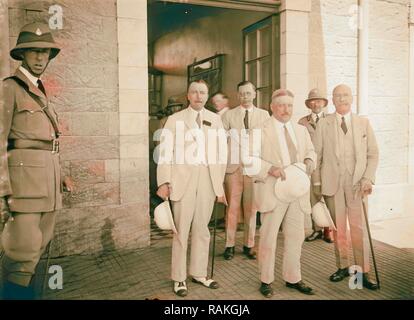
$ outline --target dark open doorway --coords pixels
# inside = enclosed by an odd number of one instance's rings
[[[230,106],[237,106],[237,84],[243,80],[250,80],[258,86],[258,98],[255,105],[267,109],[272,90],[278,85],[279,73],[279,16],[271,13],[266,7],[262,10],[245,10],[217,6],[217,1],[213,1],[216,6],[210,6],[167,2],[169,1],[148,1],[148,35],[150,122],[149,126],[150,180],[150,196],[154,196],[157,188],[156,179],[156,165],[153,159],[153,152],[156,145],[153,140],[153,133],[163,125],[166,116],[187,106],[186,94],[187,84],[190,78],[203,77],[210,84],[210,94],[220,90],[226,93],[230,99]],[[150,200],[152,216],[155,202]]]

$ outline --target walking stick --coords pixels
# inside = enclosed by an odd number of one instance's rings
[[[366,225],[367,230],[369,239],[370,246],[373,262],[378,289],[380,289],[380,282],[377,267],[375,258],[374,251],[370,229],[368,220],[367,211],[365,203],[364,198],[362,198],[362,203],[363,209]]]
[[[217,219],[217,210],[214,210],[214,223],[213,240],[213,244],[212,257],[212,261],[211,274],[210,279],[214,278],[213,277],[214,271],[215,251],[216,237]]]

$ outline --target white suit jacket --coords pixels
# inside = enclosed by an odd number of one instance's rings
[[[327,116],[319,121],[315,134],[314,142],[318,160],[317,167],[312,177],[313,184],[320,183],[322,188],[322,194],[329,196],[333,196],[338,190],[340,181],[339,154],[339,145],[337,141],[337,135],[338,125],[336,119],[336,113]],[[353,185],[356,185],[363,177],[368,179],[375,184],[375,175],[378,164],[379,155],[376,138],[368,119],[352,114],[351,121],[356,159],[353,177]]]
[[[273,116],[263,123],[262,127],[261,146],[261,155],[259,159],[260,163],[260,171],[253,176],[255,183],[256,204],[260,212],[265,213],[273,210],[280,202],[275,195],[274,190],[277,179],[267,173],[272,166],[279,167],[283,167],[283,163],[276,129],[274,123]],[[304,162],[305,159],[311,159],[316,166],[316,155],[309,133],[305,127],[296,123],[291,122],[295,135],[297,143],[297,154],[299,162]],[[311,212],[309,193],[307,193],[299,199],[301,208],[306,214]]]
[[[159,146],[160,150],[164,147],[171,148],[173,158],[158,164],[157,169],[157,184],[160,186],[165,183],[169,183],[171,187],[170,199],[173,201],[179,201],[183,196],[186,191],[190,179],[195,176],[195,171],[198,165],[185,160],[185,154],[193,154],[195,149],[196,141],[196,136],[189,130],[198,128],[188,107],[185,109],[170,116],[165,124],[162,135],[161,142]],[[207,148],[210,142],[213,149],[212,155],[217,158],[208,164],[212,186],[216,196],[224,196],[223,184],[227,157],[226,138],[222,123],[220,116],[204,108],[202,129],[204,134],[204,142]],[[221,134],[221,142],[217,135],[210,138],[208,132],[209,129],[219,130]],[[170,141],[164,140],[166,131],[170,132]],[[180,133],[178,129],[183,128],[183,132]],[[179,153],[178,157],[182,160],[177,160],[177,153]],[[220,152],[218,151],[221,143]]]

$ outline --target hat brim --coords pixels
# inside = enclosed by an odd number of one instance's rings
[[[50,52],[49,60],[51,60],[55,58],[59,53],[61,49],[57,46],[52,44],[49,42],[37,41],[39,42],[34,42],[24,43],[16,45],[17,46],[10,51],[10,56],[14,59],[19,61],[23,60],[22,54],[25,50],[33,48],[47,49],[51,49],[51,54]]]
[[[325,103],[323,107],[326,107],[328,103],[328,100],[326,98],[320,97],[314,97],[316,98],[311,98],[306,100],[305,103],[305,105],[309,108],[310,108],[309,103],[310,102],[314,100],[323,100]]]

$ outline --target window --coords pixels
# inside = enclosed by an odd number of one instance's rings
[[[222,73],[224,56],[223,54],[219,54],[212,57],[194,63],[188,66],[188,83],[191,83],[193,81],[203,79],[209,86],[209,92],[213,93],[221,90],[222,84]]]
[[[274,15],[258,22],[248,27],[243,30],[244,52],[244,79],[250,81],[256,85],[257,89],[257,106],[268,110],[272,92],[279,87],[280,72],[279,65],[280,48],[278,31],[279,19],[279,15]]]

